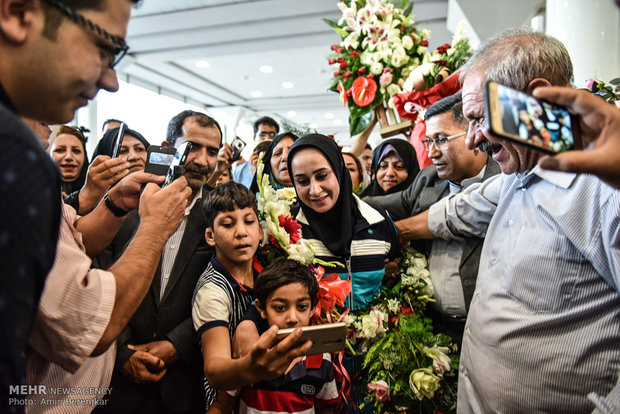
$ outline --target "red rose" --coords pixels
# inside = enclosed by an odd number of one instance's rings
[[[340,61],[340,69],[345,69],[348,65],[346,61],[342,61],[341,63]]]
[[[333,75],[335,77],[339,76],[341,75],[341,71],[338,70],[334,72]]]
[[[342,53],[343,49],[342,47],[339,47],[334,50],[338,53]]]
[[[343,74],[343,78],[345,79],[349,78],[352,74],[351,72],[347,72]]]
[[[351,58],[356,58],[360,56],[360,53],[359,52],[354,50],[350,54]]]
[[[329,64],[331,65],[335,63],[335,59],[334,58],[330,58],[328,61]]]
[[[338,47],[338,45],[331,45],[331,50],[335,51]]]
[[[357,74],[360,76],[364,74],[366,70],[366,68],[364,67],[362,67],[358,69]]]
[[[421,46],[428,47],[429,43],[428,40],[422,40],[420,43]]]

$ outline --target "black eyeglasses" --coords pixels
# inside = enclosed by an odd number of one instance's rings
[[[103,37],[108,41],[114,45],[114,47],[110,47],[98,45],[106,54],[109,68],[114,68],[128,52],[129,48],[124,39],[118,36],[111,34],[90,20],[86,18],[72,8],[57,0],[42,0],[46,3],[55,8],[71,20],[79,25],[88,29]]]
[[[262,131],[258,134],[260,138],[271,138],[273,139],[276,135],[278,133],[271,131],[273,132],[271,132]]]
[[[443,147],[450,141],[457,138],[467,135],[468,131],[465,131],[460,133],[445,137],[434,139],[432,139],[427,136],[425,140],[422,141],[426,150],[430,151],[432,145],[435,149],[439,150]]]

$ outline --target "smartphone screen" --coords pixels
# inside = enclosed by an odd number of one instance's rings
[[[180,175],[183,175],[179,171],[184,165],[189,153],[191,147],[191,143],[185,142],[177,148],[176,153],[170,164],[166,177],[162,185],[162,189],[169,184]]]
[[[126,129],[126,125],[125,123],[121,123],[119,127],[119,130],[116,139],[114,149],[113,148],[112,158],[118,158],[122,146],[124,135]]]
[[[549,154],[553,154],[579,148],[578,136],[573,118],[566,108],[535,98],[522,92],[491,81],[486,83],[485,94],[486,116],[487,129],[495,135],[506,138]]]

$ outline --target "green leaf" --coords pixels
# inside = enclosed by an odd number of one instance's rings
[[[349,32],[341,28],[337,27],[335,27],[334,30],[335,32],[344,38],[348,36],[349,34]]]
[[[620,77],[612,79],[609,83],[613,85],[620,85]]]
[[[407,8],[403,8],[403,11],[404,15],[411,15],[412,10],[414,5],[414,2],[412,1],[405,7]]]
[[[372,110],[367,106],[364,111],[356,111],[351,110],[349,119],[350,133],[352,137],[361,133],[370,125],[373,115]],[[357,114],[353,113],[357,112]]]
[[[321,19],[327,24],[333,28],[335,28],[339,27],[338,23],[337,22],[330,19],[325,18]]]

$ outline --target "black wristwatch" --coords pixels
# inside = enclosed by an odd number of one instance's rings
[[[117,217],[123,217],[129,213],[125,210],[119,207],[109,198],[109,194],[107,192],[104,197],[104,202],[107,208]]]

